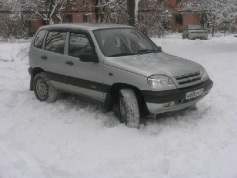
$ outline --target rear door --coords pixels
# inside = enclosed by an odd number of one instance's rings
[[[65,58],[67,57],[65,54],[65,47],[66,49],[65,43],[67,34],[67,30],[61,29],[57,29],[59,30],[49,30],[47,34],[47,36],[45,40],[44,49],[41,55],[41,60],[45,61],[43,68],[47,73],[49,77],[52,82],[53,86],[59,89],[65,89],[66,87],[66,74],[65,65],[66,67]]]
[[[38,67],[42,68],[42,64],[44,67],[45,60],[40,57],[44,56],[42,55],[44,51],[43,48],[45,37],[47,33],[47,30],[40,30],[36,35],[33,42],[32,42],[29,53],[30,65],[31,67],[36,68],[34,67]]]
[[[88,53],[92,54],[96,56],[96,53],[94,49],[94,45],[90,36],[87,31],[77,30],[69,30],[67,42],[68,44],[67,56],[68,55],[66,63],[67,63],[67,67],[65,68],[67,71],[67,75],[66,79],[68,86],[68,90],[75,93],[84,95],[91,98],[102,101],[104,100],[104,93],[106,93],[108,89],[108,86],[104,85],[102,76],[104,71],[103,66],[100,62],[82,62],[79,57],[83,54]]]

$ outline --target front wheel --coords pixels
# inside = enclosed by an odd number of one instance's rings
[[[131,89],[121,89],[119,92],[118,100],[119,112],[119,116],[122,123],[123,121],[126,125],[126,126],[134,128],[139,128],[140,124],[140,116],[139,107],[137,99],[135,92]]]
[[[39,73],[35,76],[33,84],[34,93],[35,93],[37,99],[41,101],[45,101],[49,103],[55,102],[57,99],[57,91],[52,85],[49,79],[46,74],[47,73],[42,72],[40,73]]]
[[[190,35],[187,35],[187,38],[191,40],[197,40],[195,38],[191,38]]]

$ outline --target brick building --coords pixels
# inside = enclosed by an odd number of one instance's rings
[[[188,5],[188,0],[181,4],[181,0],[140,0],[139,5],[139,14],[143,16],[142,18],[139,18],[139,20],[143,20],[147,21],[146,23],[154,24],[155,23],[152,19],[156,16],[157,16],[156,21],[159,15],[165,15],[163,14],[157,14],[159,13],[159,9],[163,11],[164,13],[163,9],[166,9],[168,14],[166,15],[169,15],[171,19],[169,22],[169,27],[170,25],[171,30],[178,31],[182,31],[185,26],[192,24],[200,24],[200,13],[196,12],[192,12],[185,10],[184,6]]]
[[[140,0],[138,7],[138,23],[143,23],[143,28],[157,28],[153,25],[159,20],[159,10],[164,11],[166,8],[171,17],[167,25],[170,29],[175,30],[182,31],[185,25],[194,24],[200,24],[200,14],[183,10],[180,0]],[[64,22],[69,23],[75,23],[88,22],[92,23],[96,22],[96,10],[95,6],[96,0],[84,0],[72,4],[68,4],[61,13],[61,19],[56,15],[52,18],[55,24],[56,23]],[[47,14],[48,5],[42,5],[37,7],[37,13],[34,13],[31,8],[30,10],[24,9],[22,13],[24,16],[24,21],[20,20],[19,23],[19,32],[23,27],[29,35],[33,35],[37,30],[41,26],[47,24],[40,15],[36,15],[42,13]],[[113,11],[109,11],[107,15],[111,17],[106,19],[112,19],[108,22],[117,23],[128,23],[128,15],[126,10],[122,11],[124,12],[117,13],[117,19],[115,22],[112,18]],[[4,14],[11,13],[11,10],[1,9],[1,1],[0,3],[0,14]],[[124,3],[126,9],[126,0]]]
[[[65,11],[62,12],[62,16],[60,16],[64,19],[60,19],[56,16],[53,17],[53,19],[54,23],[58,23],[62,22],[67,23],[83,23],[81,22],[95,23],[96,21],[96,16],[94,4],[95,3],[94,0],[85,0],[75,3],[66,5]],[[32,18],[29,30],[30,33],[35,33],[40,26],[45,25],[45,21],[38,15],[33,15]]]
[[[39,3],[35,5],[35,11],[31,6],[30,8],[26,6],[28,8],[18,8],[22,10],[20,10],[21,17],[20,19],[18,14],[16,14],[17,18],[18,19],[12,19],[11,4],[7,5],[3,5],[1,1],[0,4],[0,20],[10,15],[11,13],[11,20],[12,20],[15,27],[16,31],[24,31],[29,34],[28,35],[32,36],[38,29],[40,27],[46,24],[48,24],[49,23],[42,18],[43,15],[47,15],[48,13],[49,4],[45,4],[38,1]],[[56,14],[52,16],[52,19],[53,23],[58,23],[62,22],[67,23],[74,23],[89,22],[93,23],[96,22],[96,11],[94,6],[95,2],[95,0],[83,0],[79,1],[75,1],[74,3],[67,3],[66,7],[62,5],[58,5],[56,11],[55,9]],[[18,2],[20,6],[24,7],[24,5],[25,1],[22,0]],[[61,3],[66,2],[62,0]]]
[[[171,27],[174,30],[182,31],[185,26],[190,25],[200,24],[200,15],[202,15],[198,12],[191,12],[186,10],[185,11],[183,6],[189,5],[188,4],[189,2],[187,1],[183,4],[179,3],[182,1],[178,0],[168,0],[167,3],[167,8],[171,9],[173,13]]]

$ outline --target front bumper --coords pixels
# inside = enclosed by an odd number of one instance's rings
[[[207,39],[208,38],[208,34],[204,33],[189,33],[189,38],[192,39]]]
[[[150,113],[156,114],[161,113],[172,111],[180,110],[191,106],[194,105],[206,95],[209,93],[213,85],[213,83],[210,79],[206,81],[201,83],[200,84],[189,87],[165,91],[143,91],[143,95],[148,109]],[[204,88],[204,92],[199,96],[195,98],[187,100],[186,97],[186,93],[197,90]]]

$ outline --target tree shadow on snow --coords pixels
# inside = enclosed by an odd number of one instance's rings
[[[63,104],[64,105],[66,110],[70,110],[72,109],[77,111],[82,110],[91,115],[95,120],[99,120],[102,127],[108,127],[106,128],[114,127],[120,124],[113,112],[104,113],[103,106],[103,104],[102,103],[89,98],[77,95],[76,95],[69,93],[65,93],[63,92],[59,94],[58,98],[58,102]]]

